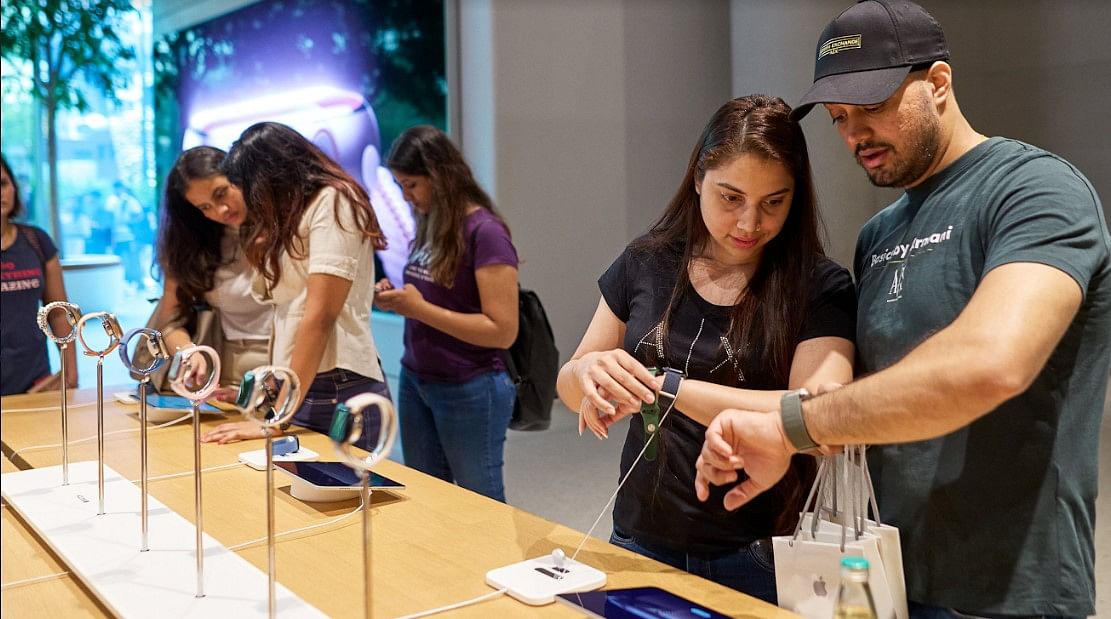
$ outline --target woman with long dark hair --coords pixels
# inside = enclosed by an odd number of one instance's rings
[[[291,368],[301,381],[303,398],[292,422],[326,434],[336,405],[359,393],[373,392],[390,397],[369,325],[373,286],[375,281],[373,252],[386,246],[367,193],[345,170],[294,129],[278,123],[264,122],[250,126],[233,145],[221,167],[231,183],[240,188],[249,214],[239,233],[248,260],[256,269],[251,292],[258,301],[274,306],[271,363]],[[263,437],[260,427],[250,422],[224,424],[205,435],[204,440],[223,443],[232,440]],[[360,446],[369,447],[376,437],[365,431]]]
[[[769,537],[792,529],[814,471],[813,457],[799,455],[789,476],[773,491],[735,512],[727,512],[719,501],[699,502],[694,493],[695,464],[707,425],[722,408],[775,411],[786,389],[848,382],[852,376],[855,299],[849,272],[824,256],[807,150],[801,127],[788,119],[789,107],[780,99],[754,94],[729,101],[714,114],[695,147],[678,190],[661,217],[645,235],[632,242],[598,281],[603,295],[578,349],[560,371],[558,387],[562,402],[580,414],[580,432],[587,427],[604,439],[613,423],[654,402],[665,416],[659,427],[634,416],[627,434],[621,460],[622,485],[614,510],[613,543],[763,599],[775,602],[775,582]],[[642,450],[655,456],[635,463]],[[648,367],[660,368],[662,375],[653,375]]]
[[[509,229],[484,190],[478,185],[463,157],[446,134],[432,126],[411,127],[395,140],[387,164],[417,216],[417,236],[404,273],[405,287],[393,290],[386,279],[379,281],[376,305],[405,316],[405,345],[400,383],[399,410],[405,464],[489,497],[504,502],[503,455],[507,428],[514,409],[515,390],[503,360],[504,350],[514,343],[518,327],[517,253],[511,241]]]
[[[2,269],[0,293],[3,309],[0,325],[0,395],[78,387],[75,345],[67,347],[62,361],[66,368],[67,385],[61,385],[60,372],[51,374],[45,335],[37,326],[39,306],[67,299],[58,251],[49,235],[40,228],[15,222],[23,213],[23,205],[16,179],[6,159],[0,154],[0,262]],[[59,335],[68,334],[71,328],[62,311],[53,311],[49,318],[53,331]]]
[[[196,326],[198,309],[207,306],[217,311],[224,338],[221,355],[220,399],[231,400],[244,373],[266,362],[273,309],[253,299],[249,291],[253,272],[239,243],[239,231],[247,216],[242,194],[219,168],[227,153],[211,146],[198,146],[182,153],[168,174],[157,244],[157,261],[164,277],[163,293],[156,311],[156,322],[171,350],[189,346]],[[199,373],[203,367],[203,357],[198,356],[194,365]]]

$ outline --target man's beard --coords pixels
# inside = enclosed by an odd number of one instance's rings
[[[865,142],[858,145],[856,159],[860,165],[859,151],[870,148],[881,147],[889,149],[892,165],[869,170],[865,170],[872,184],[879,187],[907,187],[922,177],[930,167],[938,153],[941,133],[940,121],[924,96],[918,100],[917,112],[910,117],[908,127],[904,130],[906,155],[904,156],[889,143]]]

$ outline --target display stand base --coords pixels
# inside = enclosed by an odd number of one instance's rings
[[[273,456],[273,463],[284,462],[314,462],[319,460],[320,456],[318,453],[307,447],[301,447],[298,451],[287,454]],[[259,450],[249,451],[238,454],[239,461],[253,469],[261,471],[265,471],[266,467],[266,453],[264,448]]]
[[[195,526],[154,498],[149,496],[150,551],[140,552],[140,489],[113,470],[105,466],[105,515],[97,515],[97,462],[86,461],[69,464],[70,485],[62,486],[61,466],[57,466],[3,474],[0,479],[4,499],[114,615],[125,617],[262,617],[268,615],[268,575],[205,534],[204,597],[196,598]],[[279,584],[277,588],[278,613],[283,617],[322,617],[326,616]]]
[[[557,569],[553,557],[548,555],[513,564],[489,571],[486,576],[487,584],[498,589],[505,588],[509,595],[527,604],[537,606],[553,602],[557,594],[590,591],[604,586],[607,579],[605,573],[579,562],[568,558],[563,561],[562,572]]]

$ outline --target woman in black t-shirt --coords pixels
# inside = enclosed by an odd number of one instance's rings
[[[614,423],[641,410],[642,404],[657,401],[664,421],[658,427],[654,459],[638,458],[654,425],[648,416],[631,419],[621,459],[621,479],[628,477],[615,503],[613,543],[774,603],[775,584],[769,537],[792,529],[815,468],[811,456],[797,456],[790,472],[774,489],[735,512],[727,512],[720,501],[699,502],[694,493],[695,464],[708,423],[723,408],[775,411],[785,390],[851,381],[856,304],[849,272],[824,256],[805,140],[800,127],[788,119],[789,107],[780,99],[755,94],[729,101],[713,116],[695,147],[681,185],[659,221],[646,234],[629,245],[598,281],[603,297],[577,351],[560,372],[558,386],[562,402],[580,413],[580,432],[587,427],[602,439]],[[656,378],[647,367],[668,368]],[[723,495],[732,485],[713,490]]]

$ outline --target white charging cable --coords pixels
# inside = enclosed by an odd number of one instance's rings
[[[642,459],[651,441],[645,441],[645,444],[614,492],[605,504],[592,525],[580,542],[571,556],[571,560],[575,560],[584,545],[605,514],[623,486],[629,478],[636,466]],[[446,606],[403,616],[398,619],[415,619],[445,612],[481,602],[498,597],[506,593],[507,589],[503,588],[472,599]],[[666,410],[662,415],[658,426],[662,429],[664,423],[674,406],[675,401],[673,398]],[[661,435],[656,433],[656,440],[660,440]]]
[[[148,482],[164,480],[194,475],[192,474],[195,473],[191,470],[183,472],[162,475],[148,478]],[[206,473],[235,468],[239,468],[240,464],[239,462],[223,465],[218,465],[201,469],[201,473]],[[139,483],[140,480],[127,480],[131,483]]]
[[[61,447],[62,443],[29,446],[21,448],[12,452],[8,459],[12,459],[20,453]],[[173,425],[190,418],[192,413],[187,414],[173,420],[152,427],[150,430],[155,430],[167,427]],[[138,432],[141,428],[129,428],[105,433],[104,437],[133,432]],[[95,440],[97,436],[91,436],[85,438],[72,441],[68,444],[73,445],[89,442]]]
[[[64,572],[55,573],[42,576],[24,579],[0,584],[0,590],[5,590],[58,579],[68,576],[71,573],[67,571],[62,571]]]
[[[0,409],[0,414],[30,413],[35,412],[55,411],[59,410],[59,406],[49,406],[45,407],[24,408],[14,409]],[[95,401],[87,402],[68,404],[67,409],[87,407],[96,405]]]
[[[507,592],[506,587],[465,601],[434,609],[403,616],[397,619],[415,619],[453,610],[481,602],[501,596]]]
[[[339,516],[327,521],[275,534],[275,538],[285,537],[297,533],[324,527],[335,524],[359,512],[366,507],[360,496],[360,505],[350,512]],[[266,537],[262,537],[231,546],[227,547],[228,550],[235,551],[242,550],[268,541]]]
[[[621,489],[630,477],[637,464],[641,461],[651,441],[645,441],[645,444],[614,492],[607,501],[598,515],[593,524],[579,543],[571,557],[571,560],[575,560],[584,545],[609,509],[611,504],[615,499]],[[673,399],[661,417],[659,424],[660,429],[655,436],[657,440],[662,440],[662,430],[664,422],[669,415],[674,406],[675,399]]]

